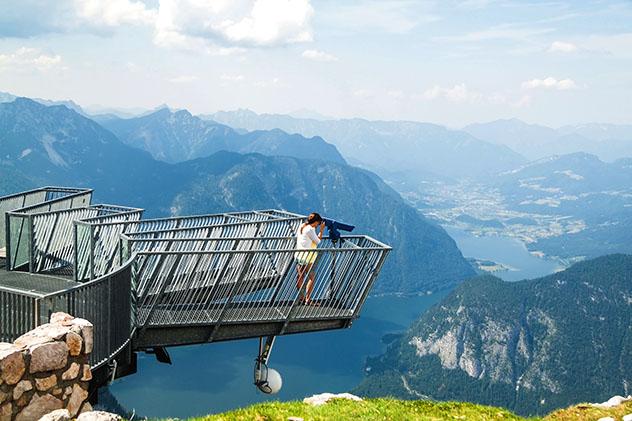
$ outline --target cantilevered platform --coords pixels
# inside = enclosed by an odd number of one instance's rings
[[[265,210],[142,220],[143,209],[91,204],[92,190],[48,187],[0,198],[0,249],[6,250],[6,259],[0,257],[0,341],[10,341],[38,325],[47,322],[52,312],[63,311],[89,320],[95,325],[95,341],[91,362],[97,380],[123,373],[133,364],[135,352],[165,347],[256,337],[272,336],[349,327],[359,315],[363,304],[391,248],[369,237],[358,235],[324,239],[313,251],[315,280],[310,305],[302,303],[307,282],[297,283],[303,277],[296,263],[297,253],[306,253],[295,249],[295,233],[305,217],[281,210]]]

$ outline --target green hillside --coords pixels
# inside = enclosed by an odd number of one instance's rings
[[[355,393],[370,396],[395,396],[403,398],[427,397],[440,400],[463,400],[504,406],[522,414],[540,414],[578,402],[590,400],[604,401],[614,395],[628,394],[632,376],[632,255],[611,255],[576,264],[565,271],[537,279],[510,283],[491,276],[481,276],[465,282],[413,324],[405,335],[389,347],[386,353],[367,362],[368,376]]]
[[[293,418],[308,421],[372,419],[372,420],[525,420],[525,419],[503,408],[458,402],[438,402],[418,400],[414,401],[383,398],[381,399],[368,399],[362,402],[343,400],[335,400],[321,406],[316,407],[300,402],[274,402],[259,404],[229,412],[190,419],[190,421],[285,421]],[[632,402],[627,402],[614,408],[602,409],[586,405],[579,405],[551,413],[543,418],[530,418],[530,420],[563,421],[596,420],[600,418],[610,416],[618,420],[632,412]]]

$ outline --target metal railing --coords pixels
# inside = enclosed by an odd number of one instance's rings
[[[133,333],[133,322],[134,318],[132,303],[132,270],[134,262],[130,260],[116,271],[102,277],[66,290],[43,296],[37,299],[37,304],[39,324],[48,322],[50,315],[54,312],[62,311],[90,321],[94,327],[94,337],[93,350],[90,356],[90,364],[93,369],[105,363],[129,343]]]
[[[37,273],[51,271],[67,267],[72,269],[77,261],[77,245],[74,227],[75,222],[85,219],[114,218],[118,215],[137,215],[138,220],[143,210],[109,205],[93,205],[93,206],[73,208],[63,210],[28,213],[22,210],[6,212],[6,225],[17,241],[10,240],[9,249],[7,256],[7,269],[12,270],[27,265],[30,273]]]
[[[265,211],[254,211],[142,220],[138,218],[125,218],[121,215],[117,217],[88,219],[75,222],[75,235],[77,239],[77,250],[75,280],[80,281],[88,279],[93,279],[115,269],[132,255],[124,255],[120,243],[121,235],[130,236],[141,236],[155,238],[170,237],[213,236],[224,235],[230,231],[245,233],[248,227],[255,221],[263,222],[267,225],[270,232],[280,226],[285,228],[286,234],[296,229],[303,217],[299,215],[278,211],[269,210]]]
[[[85,192],[87,189],[56,187],[45,187],[24,192],[1,197],[0,198],[0,248],[6,247],[6,228],[4,222],[6,212],[30,207],[36,205],[41,204],[79,193]]]
[[[26,332],[33,329],[38,325],[37,302],[39,295],[30,293],[25,291],[16,290],[0,286],[0,342],[12,342]]]
[[[83,189],[46,188],[0,198],[0,210],[6,217],[7,269],[12,270],[28,263],[30,272],[44,272],[72,266],[77,286],[50,294],[26,292],[0,286],[0,340],[11,341],[21,334],[48,320],[53,311],[62,311],[87,319],[94,324],[95,340],[90,362],[94,368],[113,358],[130,342],[135,330],[162,327],[203,326],[213,331],[207,339],[212,342],[221,325],[272,322],[281,327],[280,334],[293,322],[339,320],[343,322],[358,317],[366,297],[390,250],[387,246],[367,236],[345,236],[337,242],[325,237],[317,249],[297,250],[295,234],[305,216],[278,210],[265,210],[142,220],[142,209],[105,205],[90,206],[92,191]],[[314,282],[309,292],[306,265],[298,266],[298,259],[310,259]],[[311,298],[311,306],[302,300]]]
[[[90,279],[95,279],[108,273],[122,265],[123,261],[118,261],[118,265],[115,265],[115,261],[119,254],[118,250],[119,240],[119,228],[124,229],[127,225],[136,223],[142,219],[143,210],[138,208],[124,208],[109,206],[110,209],[115,209],[119,211],[74,221],[73,235],[74,243],[74,267],[73,276],[76,281],[84,281]]]
[[[357,316],[375,277],[379,271],[390,248],[368,237],[359,236],[345,237],[342,243],[333,244],[329,239],[324,239],[320,248],[308,251],[295,250],[295,237],[255,237],[213,239],[203,238],[170,240],[164,239],[155,242],[171,244],[173,250],[136,251],[137,270],[135,274],[137,289],[137,324],[138,328],[198,324],[219,326],[223,324],[255,321],[282,321],[288,323],[296,320],[321,319],[351,319]],[[300,298],[306,294],[307,274],[303,274],[302,289],[298,289],[299,271],[295,257],[307,253],[313,254],[315,278],[311,295],[314,305],[301,305]],[[133,250],[135,244],[143,244],[143,240],[131,240],[129,246]]]
[[[92,189],[84,189],[48,187],[19,194],[0,198],[0,205],[4,218],[4,243],[6,247],[6,270],[12,270],[29,264],[29,271],[34,271],[35,267],[32,263],[35,248],[33,243],[34,223],[34,215],[40,215],[57,211],[81,208],[86,208],[91,203]],[[54,225],[42,229],[46,230],[55,229]],[[27,205],[19,207],[20,201]]]

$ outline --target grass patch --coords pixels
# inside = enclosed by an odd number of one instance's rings
[[[452,402],[408,401],[381,398],[379,399],[369,399],[362,402],[356,402],[340,399],[332,401],[324,405],[316,407],[300,402],[277,402],[258,404],[245,408],[220,414],[190,419],[197,421],[286,421],[291,417],[302,418],[306,421],[367,419],[376,420],[442,420],[446,419],[459,420],[525,420],[505,409],[468,403]]]
[[[604,409],[592,406],[588,404],[579,404],[565,409],[554,411],[543,419],[546,421],[564,421],[587,420],[597,420],[604,417],[611,417],[618,421],[621,421],[625,415],[632,414],[632,401],[627,401],[616,407]]]
[[[324,405],[315,407],[298,401],[284,402],[267,402],[228,412],[189,419],[189,421],[286,421],[292,417],[306,421],[343,420],[421,420],[425,421],[444,420],[471,420],[572,421],[597,420],[604,417],[612,417],[617,421],[621,421],[625,415],[632,414],[632,400],[613,408],[604,409],[585,404],[579,404],[568,408],[555,411],[544,417],[524,418],[502,408],[487,406],[464,402],[439,402],[419,400],[413,401],[379,398],[357,402],[341,399],[334,400]]]

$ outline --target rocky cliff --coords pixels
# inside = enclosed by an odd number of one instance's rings
[[[578,402],[600,399],[616,394],[629,394],[632,386],[632,255],[611,255],[580,263],[562,272],[539,279],[511,283],[489,276],[475,278],[462,284],[442,302],[423,315],[400,340],[390,346],[386,354],[368,361],[368,375],[358,391],[372,396],[388,394],[404,397],[430,397],[438,399],[465,400],[504,406],[524,414],[544,413],[552,409]]]

